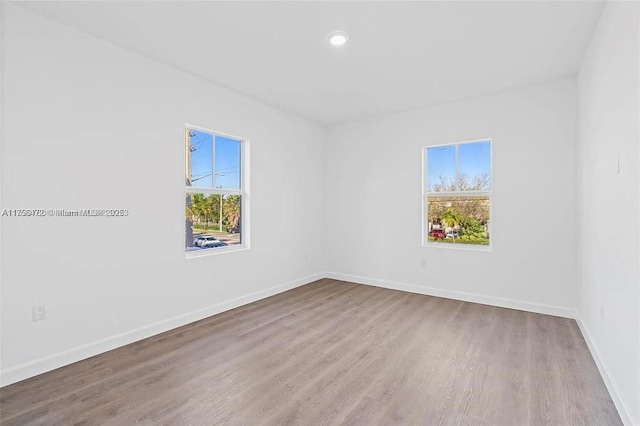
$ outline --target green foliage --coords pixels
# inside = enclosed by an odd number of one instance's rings
[[[202,223],[207,224],[219,221],[220,211],[220,195],[212,195],[206,196],[200,193],[190,194],[191,198],[191,212],[193,215],[193,223],[198,224]]]
[[[470,237],[483,239],[485,235],[484,225],[478,220],[474,218],[467,217],[463,218],[461,222],[460,237]]]
[[[447,208],[443,214],[442,213],[441,222],[447,227],[453,228],[458,226],[460,223],[462,218],[458,212],[452,208]]]
[[[428,217],[435,223],[441,223],[441,220],[448,209],[453,209],[462,223],[467,218],[473,218],[480,222],[485,223],[489,220],[489,198],[484,196],[479,197],[459,196],[450,196],[446,197],[430,197],[428,200]]]
[[[194,224],[193,227],[194,229],[203,230],[211,230],[216,231],[219,229],[219,225],[216,223],[212,224]]]
[[[468,236],[459,237],[454,239],[452,238],[440,238],[428,237],[428,241],[433,242],[453,244],[460,244],[483,245],[489,245],[489,238],[480,238]]]
[[[224,201],[223,214],[224,218],[224,222],[231,227],[237,226],[240,219],[240,207],[241,201],[240,196],[236,195],[229,195]]]
[[[240,196],[236,195],[223,196],[218,194],[207,195],[200,193],[189,194],[191,205],[189,207],[187,202],[186,215],[193,223],[193,227],[197,229],[213,229],[220,227],[220,221],[225,225],[233,227],[237,225],[240,219]]]
[[[459,236],[455,238],[439,238],[429,237],[428,241],[435,241],[445,243],[450,243],[482,245],[489,245],[489,239],[486,237],[484,224],[479,220],[475,218],[466,216],[457,212],[453,208],[449,208],[442,214],[441,222],[446,226],[451,228],[460,226]]]

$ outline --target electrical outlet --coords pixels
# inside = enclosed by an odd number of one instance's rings
[[[601,320],[604,321],[605,317],[605,307],[604,305],[600,305],[600,312]]]
[[[46,305],[34,305],[32,313],[33,317],[33,321],[37,321],[46,319]]]
[[[420,263],[420,267],[422,268],[426,268],[427,264],[426,259],[421,259]]]

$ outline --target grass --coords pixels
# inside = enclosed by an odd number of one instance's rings
[[[453,238],[440,238],[428,237],[428,241],[446,244],[462,244],[483,245],[489,245],[489,238],[467,238],[463,237]]]
[[[193,229],[204,230],[219,230],[219,225],[217,224],[208,224],[210,225],[204,224],[194,224],[192,225]]]

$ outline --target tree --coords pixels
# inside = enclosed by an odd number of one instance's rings
[[[460,236],[467,236],[477,238],[484,238],[485,236],[484,226],[479,220],[470,217],[466,217],[461,220],[461,224]]]
[[[192,221],[199,224],[203,223],[208,225],[212,222],[220,222],[220,215],[221,195],[217,194],[206,195],[201,193],[194,193],[188,195],[191,201],[188,212],[191,216]]]
[[[207,196],[204,200],[204,210],[206,223],[209,224],[214,221],[219,217],[219,204],[220,206],[219,199],[220,195],[216,194],[212,194]]]
[[[204,195],[199,193],[190,194],[191,200],[191,210],[193,217],[193,221],[196,223],[200,223],[205,216]]]
[[[458,184],[458,191],[488,191],[490,187],[491,176],[485,172],[471,177],[464,173],[459,175]]]
[[[234,227],[238,225],[240,218],[241,211],[240,206],[240,196],[236,195],[229,195],[224,201],[224,209],[223,207],[225,217],[230,227]]]
[[[447,208],[441,217],[441,222],[447,227],[453,228],[459,226],[461,220],[461,216],[452,208]]]
[[[428,192],[435,194],[445,192],[451,193],[451,195],[443,196],[430,196],[428,199],[428,216],[430,221],[438,222],[442,222],[442,217],[448,209],[454,210],[457,214],[460,221],[457,225],[462,225],[470,219],[474,219],[484,224],[488,223],[489,217],[489,200],[488,196],[482,196],[454,195],[460,192],[466,192],[489,191],[491,183],[491,177],[487,172],[472,176],[462,173],[455,182],[445,176],[440,176],[439,181],[428,186]]]
[[[439,181],[434,183],[430,183],[427,189],[430,192],[443,192],[466,191],[486,191],[490,189],[491,177],[488,173],[482,173],[477,175],[471,176],[465,173],[461,173],[457,179],[451,179],[446,176],[439,175]]]

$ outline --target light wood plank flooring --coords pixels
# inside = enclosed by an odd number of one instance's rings
[[[572,320],[325,279],[109,352],[1,389],[0,394],[0,421],[3,425],[160,424],[191,425],[232,424],[264,425],[287,424],[311,425],[334,424],[387,425],[619,425],[620,419],[577,326]]]

